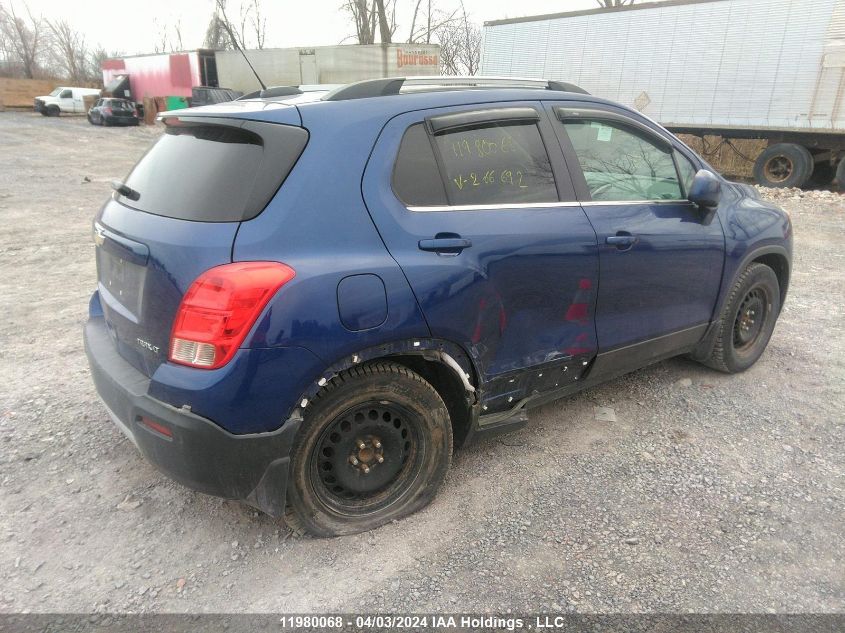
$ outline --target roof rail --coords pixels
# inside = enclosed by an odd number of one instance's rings
[[[324,96],[322,100],[335,101],[400,94],[400,92],[411,92],[462,89],[523,88],[540,89],[588,94],[583,88],[571,83],[540,79],[505,77],[467,76],[425,76],[421,77],[397,77],[366,80],[348,84],[335,89]]]

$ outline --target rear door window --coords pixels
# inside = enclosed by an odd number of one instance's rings
[[[187,220],[207,222],[234,222],[253,218],[261,212],[289,173],[307,143],[307,132],[301,128],[283,125],[233,122],[233,126],[225,125],[181,122],[168,124],[166,131],[135,167],[124,183],[139,194],[137,201],[120,196],[122,204],[153,214]]]
[[[548,202],[559,201],[550,159],[535,121],[489,121],[484,123],[430,135],[423,124],[412,125],[405,133],[394,170],[393,183],[395,193],[407,206],[483,206]]]
[[[592,199],[597,201],[680,200],[684,198],[671,150],[649,139],[646,134],[616,122],[586,118],[578,121],[566,120],[563,124],[584,175]]]

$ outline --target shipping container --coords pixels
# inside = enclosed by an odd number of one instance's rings
[[[376,44],[372,45],[346,45],[303,48],[277,48],[245,51],[247,58],[263,81],[268,86],[328,84],[342,84],[367,79],[401,76],[426,76],[439,74],[440,49],[439,45],[409,44]],[[217,69],[220,85],[247,93],[260,89],[259,84],[240,51],[217,51],[216,56]]]
[[[191,97],[193,87],[200,86],[218,87],[215,55],[214,51],[203,49],[182,52],[129,56],[104,60],[102,64],[103,80],[106,89],[118,97],[129,98],[141,104],[145,98],[168,97]],[[128,79],[128,95],[124,87]]]
[[[771,186],[804,185],[815,172],[816,179],[832,179],[838,166],[840,184],[845,180],[845,161],[839,162],[845,143],[845,0],[673,0],[617,7],[485,22],[481,72],[486,75],[534,77],[574,82],[591,93],[631,106],[676,132],[700,136],[714,135],[727,139],[766,139],[769,145],[756,158],[753,172],[758,181]]]

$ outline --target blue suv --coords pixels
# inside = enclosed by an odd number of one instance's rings
[[[360,82],[325,91],[274,90],[256,98],[162,114],[166,130],[105,204],[94,221],[98,280],[84,334],[93,381],[112,418],[150,462],[176,480],[203,492],[244,501],[304,532],[326,536],[364,531],[415,512],[431,500],[447,475],[454,446],[526,424],[528,409],[663,359],[683,353],[725,373],[742,372],[761,357],[788,291],[793,236],[789,216],[744,185],[727,182],[675,136],[639,113],[560,82],[474,78],[393,78]]]

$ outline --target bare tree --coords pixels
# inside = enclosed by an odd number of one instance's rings
[[[183,40],[182,35],[182,31],[181,18],[174,23],[173,28],[174,38],[173,42],[176,50],[180,51],[184,50]]]
[[[218,13],[215,11],[211,18],[205,34],[204,43],[204,47],[214,50],[228,50],[233,48],[233,44],[226,30],[222,20]]]
[[[50,51],[55,67],[60,70],[60,74],[68,79],[78,83],[86,81],[90,77],[89,68],[89,56],[84,36],[73,28],[66,20],[59,20],[51,21],[46,21],[50,34]]]
[[[115,51],[110,53],[100,45],[90,51],[87,62],[87,81],[94,82],[102,81],[102,68],[103,62],[108,59],[121,56],[120,52]]]
[[[154,53],[162,53],[171,51],[172,49],[168,32],[168,28],[166,24],[160,24],[155,17],[153,21],[155,32],[153,44]]]
[[[348,12],[355,26],[356,33],[352,37],[359,44],[374,44],[376,39],[376,27],[378,26],[379,40],[383,43],[391,43],[398,26],[396,22],[396,12],[397,0],[346,0],[341,9]]]
[[[433,5],[432,0],[417,0],[412,18],[411,26],[407,43],[412,44],[430,44],[437,31],[443,28],[446,24],[459,18],[461,8],[456,9],[449,13],[442,12]],[[420,14],[420,10],[425,1],[425,14],[424,19]]]
[[[358,44],[373,44],[375,41],[375,28],[377,16],[377,12],[375,6],[375,0],[347,0],[341,8],[349,13],[354,23],[356,31],[355,38]]]
[[[384,0],[375,0],[378,15],[378,19],[381,42],[384,43],[391,43],[392,35],[386,12],[385,4]],[[394,10],[395,8],[395,2],[394,4]]]
[[[462,1],[460,7],[455,18],[444,22],[434,31],[434,35],[440,46],[441,72],[446,75],[474,75],[478,72],[480,65],[482,34],[480,27],[471,20],[465,9]]]
[[[44,50],[44,23],[42,19],[34,17],[29,7],[24,3],[25,15],[19,14],[15,8],[14,3],[10,1],[8,6],[0,5],[0,46],[9,65],[18,67],[20,73],[26,78],[33,78],[37,76],[41,69],[39,62]]]
[[[216,0],[216,7],[223,27],[226,31],[232,44],[235,49],[244,49],[244,33],[246,26],[246,15],[241,10],[241,21],[240,28],[229,18],[226,12],[226,4],[227,0]]]
[[[597,4],[601,7],[606,8],[613,8],[620,7],[633,4],[636,0],[596,0]]]
[[[260,0],[252,0],[251,8],[252,10],[251,23],[256,42],[256,47],[259,49],[263,49],[265,45],[266,35],[266,18],[262,12]]]

